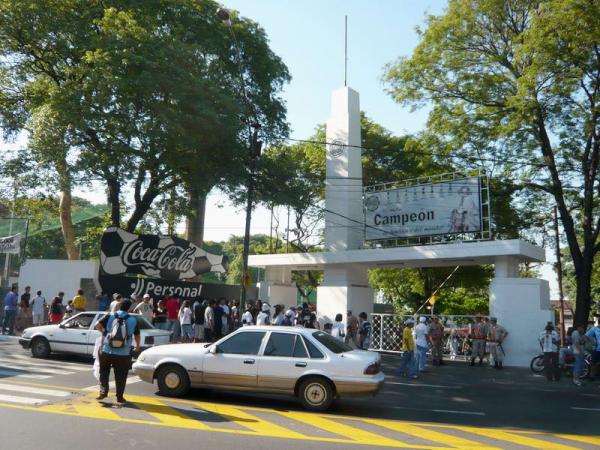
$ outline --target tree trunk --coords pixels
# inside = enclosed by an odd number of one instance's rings
[[[106,178],[108,190],[108,200],[111,206],[111,226],[121,227],[120,204],[120,193],[121,187],[120,183],[116,177],[111,176]]]
[[[55,165],[58,174],[59,186],[59,213],[62,233],[64,240],[65,248],[68,260],[78,260],[80,257],[79,252],[75,243],[75,234],[72,219],[72,204],[71,181],[66,159],[63,159]]]
[[[589,255],[585,252],[582,262],[578,270],[576,268],[576,300],[574,320],[573,324],[575,327],[579,325],[587,325],[589,318],[591,298],[591,281],[593,261],[593,255]]]
[[[191,213],[187,216],[186,225],[186,239],[198,246],[201,247],[203,243],[203,239],[205,219],[206,201],[206,194],[191,193],[190,197]]]

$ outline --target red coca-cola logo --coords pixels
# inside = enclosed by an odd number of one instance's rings
[[[192,269],[194,259],[195,249],[191,247],[189,248],[183,248],[174,244],[169,245],[163,248],[145,247],[141,240],[136,240],[125,245],[122,252],[122,258],[123,264],[129,267],[138,266],[148,269],[169,270],[184,273]]]

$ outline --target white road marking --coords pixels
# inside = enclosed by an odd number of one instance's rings
[[[0,394],[0,402],[5,402],[25,404],[32,405],[47,403],[47,400],[34,398],[16,396],[8,395],[4,395]]]
[[[457,414],[472,415],[483,416],[487,415],[483,412],[467,411],[452,410],[438,409],[433,409],[430,411],[441,413],[448,413]]]
[[[5,369],[21,371],[34,372],[39,372],[57,375],[69,375],[75,372],[65,370],[61,370],[48,368],[35,367],[31,366],[30,368],[27,364],[20,365],[0,363],[0,369]]]
[[[571,407],[571,409],[576,410],[591,411],[595,411],[600,412],[600,408],[596,408],[578,407]]]
[[[41,380],[47,379],[53,377],[50,375],[43,375],[24,373],[20,371],[16,370],[7,369],[7,370],[0,369],[0,376],[11,377],[16,377],[16,376],[25,378]]]
[[[5,391],[15,391],[21,393],[44,395],[58,397],[66,397],[72,394],[66,391],[48,389],[29,386],[21,385],[17,385],[8,383],[4,383],[0,382],[0,390]]]
[[[92,370],[92,366],[86,366],[64,363],[58,360],[55,365],[51,362],[34,362],[28,360],[27,362],[23,361],[24,366],[46,367],[50,367],[49,368],[58,366],[59,367],[69,369],[69,370],[84,371],[88,372]],[[3,366],[6,362],[10,365],[21,364],[21,361],[17,361],[11,360],[7,358],[0,358],[0,366]]]
[[[128,385],[142,381],[138,376],[132,376],[127,378],[126,385]],[[85,391],[95,391],[99,389],[99,384],[95,384],[95,385],[90,386],[83,389]],[[109,388],[113,390],[116,386],[115,381],[110,381],[109,384]]]
[[[457,389],[462,389],[462,386],[436,385],[438,384],[425,384],[417,382],[413,383],[396,382],[390,381],[385,381],[384,386],[389,384],[390,385],[398,385],[414,387],[430,387],[434,388]]]

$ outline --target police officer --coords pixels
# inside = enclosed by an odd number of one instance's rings
[[[489,330],[487,337],[490,350],[490,354],[494,362],[494,368],[502,370],[504,351],[502,343],[509,333],[503,326],[497,324],[497,318],[491,316]]]
[[[479,357],[479,366],[482,366],[485,352],[486,341],[489,330],[487,324],[483,321],[483,317],[481,315],[477,315],[476,319],[476,323],[471,325],[472,352],[470,366],[474,366],[476,357]]]

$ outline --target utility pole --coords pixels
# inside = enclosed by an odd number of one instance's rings
[[[562,268],[560,248],[560,242],[558,221],[558,217],[557,206],[554,206],[554,212],[553,216],[554,220],[555,242],[556,248],[556,268],[558,284],[560,308],[559,311],[560,328],[560,332],[561,346],[564,346],[565,342],[565,334],[564,311],[564,298],[562,274]]]

